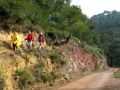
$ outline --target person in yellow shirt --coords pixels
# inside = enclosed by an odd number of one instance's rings
[[[15,50],[21,45],[21,41],[20,37],[18,33],[14,31],[12,37],[11,35],[11,39],[13,46],[14,51]]]

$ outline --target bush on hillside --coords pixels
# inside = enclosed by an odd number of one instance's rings
[[[50,58],[51,58],[53,64],[57,66],[55,67],[59,67],[60,65],[64,66],[68,64],[68,61],[59,49],[56,50],[50,54]]]
[[[42,75],[41,73],[41,78],[44,83],[51,82],[52,81],[52,77],[50,73],[43,73]]]
[[[50,56],[51,59],[53,64],[58,63],[59,63],[60,59],[61,61],[62,53],[59,51],[61,50],[55,50]]]
[[[52,71],[51,74],[52,78],[53,76],[53,80],[54,80],[58,79],[62,77],[62,74],[60,72],[56,71]]]
[[[61,78],[62,76],[62,74],[58,71],[53,71],[49,73],[45,73],[41,74],[41,79],[42,79],[44,83],[51,83],[55,81],[57,79]]]
[[[34,54],[37,58],[38,62],[41,62],[42,57],[43,58],[47,58],[50,54],[50,50],[49,50],[45,48],[44,49],[38,50],[35,51]]]
[[[5,85],[5,80],[2,74],[0,74],[0,90],[3,90]]]
[[[35,78],[31,72],[27,70],[20,70],[20,69],[16,71],[16,75],[20,77],[18,83],[18,84],[20,88],[21,89],[22,89],[32,84],[34,84],[35,80]]]
[[[36,74],[38,77],[43,73],[43,71],[45,64],[41,62],[42,63],[39,63],[35,66]]]
[[[64,59],[62,60],[61,61],[61,65],[63,66],[68,64],[68,60]]]
[[[99,48],[98,48],[95,46],[90,46],[86,45],[84,48],[84,49],[86,52],[91,54],[95,56],[95,58],[100,59],[98,58],[102,58],[104,54],[103,55],[103,51]]]
[[[42,63],[39,63],[34,67],[39,68],[44,68],[45,64],[44,66],[44,63],[40,62]]]

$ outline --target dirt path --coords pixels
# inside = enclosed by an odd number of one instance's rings
[[[114,78],[113,77],[113,72],[117,70],[115,69],[110,69],[110,70],[105,72],[99,73],[95,73],[84,77],[78,80],[68,84],[64,86],[60,87],[54,90],[120,90],[120,80],[118,80]]]

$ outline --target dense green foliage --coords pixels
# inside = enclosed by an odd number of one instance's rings
[[[50,54],[50,58],[53,64],[57,65],[61,65],[64,66],[68,64],[68,61],[66,57],[64,56],[63,56],[62,52],[58,49],[56,50],[55,50]]]
[[[100,34],[98,35],[99,39],[99,46],[103,49],[104,49],[105,52],[108,57],[108,64],[111,66],[120,66],[120,62],[119,59],[120,61],[119,55],[120,57],[120,12],[114,11],[110,12],[108,11],[104,11],[103,13],[96,15],[91,18],[94,22],[95,28]]]
[[[41,74],[41,78],[45,84],[46,83],[52,84],[50,83],[54,82],[57,78],[58,79],[62,77],[62,74],[59,72],[57,71],[53,71],[49,73],[43,73]]]
[[[7,19],[13,20],[17,23],[22,24],[26,24],[31,26],[34,25],[42,27],[45,31],[46,32],[53,32],[61,35],[68,36],[69,33],[72,33],[72,36],[74,36],[80,39],[82,44],[83,42],[83,41],[91,44],[96,44],[96,33],[91,27],[91,21],[81,12],[81,8],[70,4],[71,0],[0,0],[0,19],[1,21]]]
[[[103,55],[103,51],[99,48],[98,48],[95,46],[90,46],[86,45],[84,48],[85,51],[89,53],[92,53],[96,59],[100,59],[101,58],[102,60],[104,53]]]
[[[16,75],[20,77],[18,83],[18,87],[19,85],[20,89],[23,89],[29,85],[33,84],[35,82],[35,78],[31,72],[27,70],[17,70],[16,73]]]
[[[52,63],[57,63],[61,60],[62,56],[62,52],[61,54],[60,50],[56,50],[52,53],[51,53],[50,57],[52,61]]]

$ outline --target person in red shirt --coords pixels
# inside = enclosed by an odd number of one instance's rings
[[[27,41],[27,43],[28,49],[32,49],[33,45],[34,37],[33,33],[30,31],[29,30],[29,34],[28,34],[26,39]]]
[[[41,49],[45,41],[45,37],[43,33],[41,31],[38,38],[39,44],[39,49]]]

